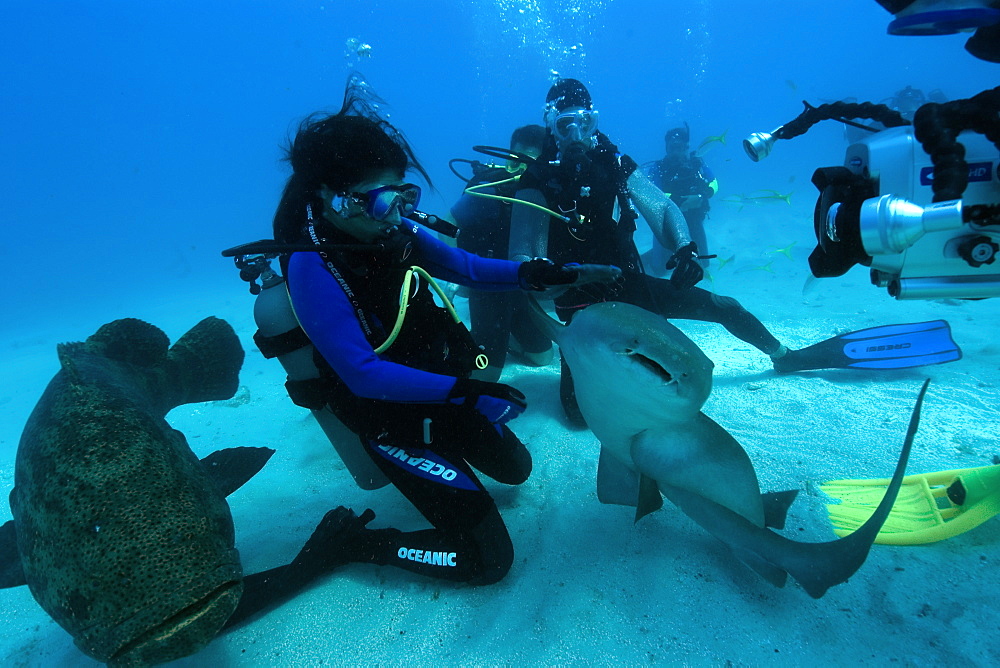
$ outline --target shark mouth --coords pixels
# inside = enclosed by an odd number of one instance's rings
[[[626,349],[625,353],[634,361],[649,370],[662,380],[663,384],[670,384],[677,380],[674,375],[653,359],[646,356],[631,349]]]

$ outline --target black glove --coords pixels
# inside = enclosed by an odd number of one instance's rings
[[[548,288],[561,286],[580,285],[597,282],[614,282],[621,274],[621,270],[617,267],[609,265],[578,264],[574,263],[558,264],[548,259],[542,258],[537,258],[520,264],[518,276],[521,287],[526,290],[542,291]]]
[[[505,384],[462,378],[458,378],[448,396],[449,402],[460,405],[468,403],[495,425],[501,425],[519,416],[527,407],[525,396],[514,387]]]
[[[666,269],[673,269],[670,279],[671,284],[676,288],[682,290],[691,288],[703,278],[704,270],[698,262],[698,255],[696,243],[692,241],[678,249],[666,263]]]

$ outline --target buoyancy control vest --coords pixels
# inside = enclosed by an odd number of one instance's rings
[[[405,222],[387,240],[363,249],[318,251],[327,268],[349,296],[361,328],[372,347],[378,349],[389,337],[400,310],[401,289],[407,269],[421,262],[414,242],[415,226]],[[467,377],[475,367],[475,361],[480,350],[463,324],[455,321],[447,310],[435,304],[429,287],[425,281],[415,281],[416,289],[409,295],[405,321],[390,346],[379,354],[383,359],[423,371],[457,377]],[[354,394],[317,350],[313,358],[323,381],[321,398],[353,432],[364,435],[379,430],[387,418],[401,423],[407,420],[406,415],[419,411],[420,404],[401,404],[360,397]],[[332,234],[324,237],[315,236],[314,241],[321,246],[335,245],[343,240]],[[283,258],[282,265],[287,276],[287,259]],[[423,420],[415,414],[411,418],[416,422]],[[389,413],[386,409],[389,403],[394,407]]]
[[[636,215],[629,201],[627,181],[638,165],[629,156],[620,154],[617,147],[603,133],[597,133],[597,147],[587,152],[581,161],[557,160],[557,147],[551,137],[540,157],[527,169],[520,182],[520,189],[538,189],[543,195],[549,208],[570,218],[570,222],[563,223],[553,219],[549,225],[547,256],[558,262],[580,262],[616,265],[627,271],[638,271],[638,256],[633,239]],[[619,215],[615,219],[616,204]]]
[[[258,329],[253,339],[266,358],[277,358],[288,373],[286,389],[295,404],[310,409],[360,487],[375,490],[389,482],[365,453],[358,435],[370,435],[388,415],[385,402],[355,396],[315,348],[299,324],[293,311],[285,278],[270,271],[255,302],[254,314]],[[404,224],[399,232],[385,242],[368,246],[348,242],[349,249],[335,250],[329,246],[348,239],[333,239],[316,236],[312,239],[329,270],[351,296],[359,323],[374,349],[385,343],[399,312],[400,287],[409,266],[419,260],[413,253],[413,225]],[[426,371],[459,377],[469,376],[479,352],[464,325],[455,321],[446,310],[435,304],[426,283],[419,282],[410,299],[402,328],[382,355],[385,359]],[[287,277],[290,252],[279,254],[281,273]],[[398,422],[420,424],[422,417],[414,414],[409,420],[397,412]],[[420,405],[395,404],[408,414]],[[300,244],[294,252],[305,252]]]

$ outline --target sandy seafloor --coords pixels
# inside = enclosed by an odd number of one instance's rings
[[[534,453],[532,478],[518,488],[490,484],[516,545],[516,562],[506,579],[493,587],[473,588],[421,578],[392,568],[357,565],[342,568],[292,600],[179,663],[190,666],[410,665],[835,665],[984,666],[999,665],[1000,520],[945,542],[923,547],[877,547],[851,580],[814,601],[795,582],[776,590],[736,560],[723,545],[669,505],[633,526],[631,508],[599,505],[594,492],[598,445],[591,433],[564,429],[557,397],[558,366],[539,369],[510,365],[502,378],[527,393],[531,410],[511,425]],[[718,202],[708,225],[715,251],[736,259],[712,275],[716,290],[739,298],[793,348],[842,332],[876,325],[946,318],[964,351],[964,359],[947,365],[890,372],[824,371],[777,376],[766,358],[713,324],[677,322],[716,362],[715,389],[704,411],[734,434],[752,458],[764,489],[803,489],[790,513],[785,535],[811,542],[833,538],[815,482],[838,477],[878,477],[891,475],[922,378],[933,378],[908,472],[987,465],[999,454],[995,430],[1000,409],[1000,313],[995,300],[897,302],[868,283],[865,269],[804,288],[812,222],[782,205],[739,210]],[[236,445],[273,446],[278,452],[261,473],[230,498],[244,570],[253,572],[285,563],[297,552],[325,511],[338,505],[377,510],[372,526],[421,527],[424,521],[392,487],[369,493],[358,489],[307,412],[293,405],[284,393],[280,365],[263,359],[253,346],[252,299],[234,273],[232,280],[160,295],[143,303],[104,305],[71,325],[22,326],[2,347],[0,487],[12,487],[14,449],[26,416],[56,368],[55,345],[70,333],[83,335],[114,317],[141,317],[159,325],[174,340],[204,316],[217,315],[232,322],[248,352],[241,376],[241,401],[182,406],[168,416],[198,455]],[[0,591],[0,663],[5,666],[92,666],[24,588]],[[774,252],[795,240],[792,261]],[[0,520],[10,519],[3,503]]]

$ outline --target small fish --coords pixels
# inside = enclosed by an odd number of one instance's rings
[[[760,192],[768,193],[770,194],[754,196],[751,198],[757,201],[780,200],[785,202],[790,205],[792,205],[790,199],[793,191],[783,195],[777,191],[773,190],[761,190]]]
[[[793,260],[791,251],[794,246],[798,243],[794,241],[786,247],[781,247],[771,246],[775,250],[771,251],[776,254],[780,253],[785,256],[790,260]]]
[[[793,191],[783,195],[777,191],[771,190],[760,190],[755,192],[768,194],[757,194],[749,195],[739,194],[725,198],[721,201],[728,203],[743,205],[751,204],[758,205],[768,202],[775,201],[783,201],[791,205],[790,199],[793,193]]]
[[[728,133],[728,129],[720,135],[714,136],[709,136],[705,138],[694,152],[695,157],[702,157],[718,143],[724,145],[726,144],[726,134]]]
[[[795,82],[789,79],[790,80],[785,80],[785,84],[793,91],[797,91],[797,86]]]
[[[735,254],[734,254],[727,258],[718,258],[718,269],[720,270],[735,259]]]

